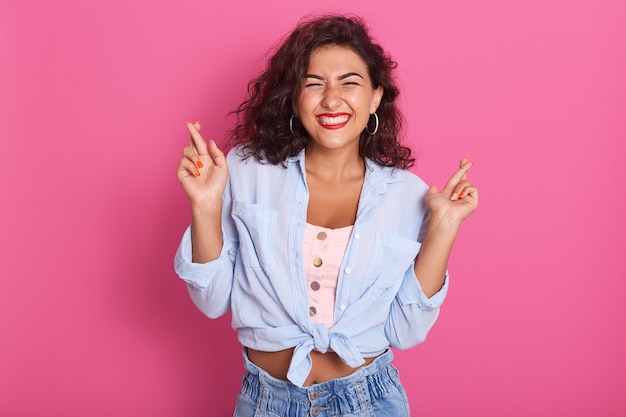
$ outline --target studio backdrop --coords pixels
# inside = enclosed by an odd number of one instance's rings
[[[261,71],[269,50],[305,16],[334,12],[362,15],[375,37],[396,60],[401,105],[406,121],[405,143],[413,148],[418,161],[413,170],[428,183],[442,186],[464,154],[475,163],[469,178],[480,188],[481,206],[463,227],[450,261],[450,291],[437,323],[425,343],[407,351],[396,351],[396,361],[415,416],[626,416],[626,274],[622,265],[626,243],[626,207],[623,187],[626,128],[626,3],[620,0],[561,0],[321,1],[69,0],[2,0],[0,10],[0,415],[11,417],[58,416],[231,416],[243,372],[240,348],[228,316],[208,320],[193,305],[173,269],[173,254],[190,219],[188,202],[175,176],[176,167],[189,138],[183,123],[199,120],[205,137],[221,144],[234,121],[227,116],[246,96],[246,83]]]

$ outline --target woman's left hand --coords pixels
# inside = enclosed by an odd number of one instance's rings
[[[476,187],[470,184],[467,178],[467,174],[473,164],[465,157],[460,160],[459,168],[451,177],[443,189],[439,192],[436,186],[432,186],[427,193],[425,197],[426,203],[431,211],[431,217],[447,218],[456,222],[460,223],[472,213],[478,207],[478,191]]]

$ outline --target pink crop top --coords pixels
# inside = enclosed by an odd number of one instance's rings
[[[307,284],[309,307],[309,313],[313,322],[323,324],[329,329],[334,325],[334,317],[335,297],[339,271],[353,229],[353,225],[336,229],[330,229],[306,223],[303,244],[304,266]]]

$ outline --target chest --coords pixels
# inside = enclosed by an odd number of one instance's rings
[[[358,177],[352,179],[340,181],[324,181],[314,178],[310,178],[308,182],[309,194],[309,200],[307,208],[307,222],[312,224],[331,229],[336,229],[352,225],[355,223],[363,182],[363,177]]]

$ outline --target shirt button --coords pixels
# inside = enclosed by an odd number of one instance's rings
[[[327,237],[327,233],[322,231],[317,234],[317,239],[320,240],[325,240]]]
[[[313,261],[313,265],[316,267],[321,267],[323,263],[321,258],[320,257],[316,257]]]
[[[342,311],[344,311],[346,309],[346,305],[345,304],[341,304],[343,305],[340,305],[339,309]]]
[[[320,285],[319,282],[315,281],[313,282],[312,282],[310,286],[313,291],[318,291],[320,289]]]
[[[311,317],[315,316],[317,312],[316,308],[312,306],[309,309],[309,313]]]
[[[359,233],[355,233],[354,236],[354,238],[358,240],[360,238],[360,234]]]
[[[346,274],[350,274],[352,271],[350,267],[346,267],[344,271]]]

